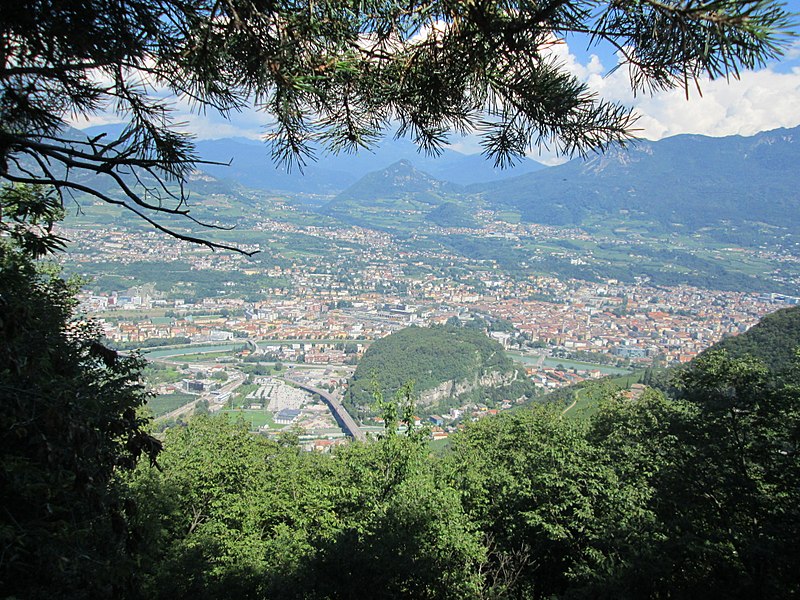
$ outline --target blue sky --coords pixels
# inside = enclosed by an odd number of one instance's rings
[[[638,115],[637,136],[653,140],[683,133],[693,133],[713,136],[752,135],[760,131],[800,125],[800,37],[798,37],[781,60],[775,61],[756,71],[743,71],[739,80],[701,81],[702,96],[692,89],[688,101],[683,90],[632,96],[627,70],[622,68],[610,73],[616,64],[616,56],[607,48],[586,48],[586,41],[573,40],[557,46],[554,51],[567,68],[605,99],[620,102],[633,108]],[[211,112],[197,114],[188,103],[177,100],[177,121],[186,122],[189,130],[199,139],[213,139],[232,137],[262,138],[270,116],[250,110],[234,114],[226,119]],[[453,149],[469,153],[480,151],[476,137],[451,139]],[[114,115],[97,115],[89,121],[75,120],[76,127],[119,121]],[[560,162],[559,158],[545,151],[531,157],[548,163]],[[791,0],[785,4],[790,11],[800,14],[800,0]]]

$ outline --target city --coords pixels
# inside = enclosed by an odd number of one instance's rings
[[[81,274],[100,278],[117,265],[137,265],[138,276],[123,287],[83,292],[80,297],[84,311],[98,318],[109,344],[122,348],[143,347],[149,360],[182,361],[181,355],[196,353],[196,361],[211,356],[222,362],[182,370],[170,381],[153,386],[160,398],[176,393],[166,417],[186,416],[197,404],[189,386],[205,379],[207,407],[213,411],[237,409],[255,429],[279,431],[290,422],[304,429],[309,447],[343,437],[332,419],[325,427],[309,425],[318,406],[311,393],[304,393],[308,410],[284,423],[277,418],[280,411],[268,402],[253,403],[253,374],[242,392],[213,393],[213,372],[223,370],[232,381],[246,382],[239,365],[266,363],[287,365],[340,398],[358,361],[373,341],[409,326],[483,323],[488,334],[521,364],[540,393],[609,375],[622,375],[638,368],[686,363],[719,339],[744,332],[766,314],[799,300],[794,297],[772,293],[709,290],[685,285],[653,285],[643,277],[630,284],[611,279],[591,282],[538,274],[526,276],[508,272],[491,260],[476,260],[437,248],[418,249],[393,234],[359,227],[306,225],[270,219],[255,222],[251,229],[263,240],[261,247],[280,246],[281,236],[320,241],[322,251],[273,253],[266,264],[231,252],[211,255],[193,246],[136,228],[93,228],[90,237],[80,225],[62,227],[64,236],[77,240],[67,265],[69,269],[96,269]],[[516,241],[593,240],[581,229],[509,224],[485,210],[483,235],[510,236]],[[200,296],[188,277],[167,289],[155,284],[169,265],[188,270],[200,281],[207,277],[219,285]],[[474,418],[497,412],[489,407],[461,406],[433,422],[433,436],[446,437],[446,424],[457,425],[465,414]],[[574,251],[566,258],[577,263],[593,260]],[[777,265],[792,259],[790,254],[768,256]],[[379,432],[380,422],[361,423]],[[179,345],[179,349],[158,349],[159,345]],[[499,410],[513,406],[510,398]],[[332,243],[340,252],[327,251]]]

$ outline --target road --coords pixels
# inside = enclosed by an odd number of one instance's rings
[[[329,393],[323,390],[295,380],[286,377],[285,381],[292,383],[305,390],[318,395],[327,403],[337,421],[342,427],[347,435],[358,441],[366,441],[366,435],[360,429],[355,421],[340,402]]]
[[[330,394],[324,390],[314,387],[302,382],[285,377],[285,381],[290,382],[305,390],[318,395],[327,403],[337,422],[350,437],[358,441],[366,441],[366,434],[360,429],[355,421],[342,404]],[[213,406],[213,396],[208,393],[204,393],[195,400],[157,418],[160,419],[173,419],[185,414],[193,412],[199,402],[208,399],[211,411],[218,407]],[[235,376],[220,389],[218,393],[232,392],[244,382],[244,375]],[[258,352],[258,343],[250,339],[246,342],[253,349],[254,353]]]

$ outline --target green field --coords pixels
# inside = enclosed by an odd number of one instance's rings
[[[441,454],[445,452],[449,446],[450,442],[450,438],[443,438],[445,439],[431,440],[429,441],[428,445],[431,451],[436,454]]]
[[[552,358],[548,357],[543,362],[546,367],[554,367],[561,366],[565,369],[588,370],[598,370],[606,375],[620,375],[629,373],[629,370],[612,366],[561,358]],[[527,355],[514,351],[506,351],[506,354],[513,360],[526,365],[531,364],[538,364],[540,357]]]
[[[232,406],[237,409],[249,405],[249,402],[246,398],[247,395],[255,391],[260,387],[256,384],[245,384],[238,387],[232,398]]]
[[[157,396],[148,401],[147,406],[153,413],[154,417],[158,417],[174,410],[184,405],[197,399],[197,396],[188,394],[176,393]]]
[[[586,388],[575,391],[573,398],[573,402],[569,403],[562,414],[569,418],[583,420],[588,420],[597,411],[599,398]]]
[[[599,403],[608,386],[613,390],[621,390],[628,389],[632,384],[637,383],[641,380],[642,371],[619,377],[607,378],[598,383],[590,384],[575,390],[573,400],[568,403],[564,410],[563,415],[569,418],[584,420],[588,419],[597,412]]]
[[[148,352],[143,352],[144,357],[149,359],[175,357],[179,357],[183,360],[197,360],[197,357],[215,358],[219,356],[227,356],[245,346],[240,342],[235,343],[206,345],[194,345],[155,350]]]

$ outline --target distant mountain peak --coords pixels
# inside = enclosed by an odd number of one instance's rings
[[[402,159],[381,170],[369,173],[341,193],[336,200],[345,199],[356,199],[365,200],[374,199],[405,198],[424,195],[426,197],[417,199],[430,204],[440,204],[432,201],[429,195],[443,193],[450,194],[460,192],[460,187],[454,184],[437,179],[426,173],[417,169],[407,159]]]
[[[583,165],[583,172],[587,173],[600,174],[609,168],[618,166],[625,167],[638,163],[646,156],[653,156],[653,147],[648,142],[642,142],[626,147],[612,147],[607,149],[604,153],[593,156],[585,161]]]
[[[460,196],[463,191],[461,186],[437,179],[426,173],[415,168],[410,161],[404,159],[393,163],[384,169],[367,174],[334,198],[325,208],[325,213],[352,223],[368,226],[373,225],[369,216],[381,213],[387,214],[393,213],[405,223],[415,215],[422,219],[435,208]]]
[[[204,159],[231,166],[207,165],[202,167],[218,179],[231,180],[250,188],[331,195],[344,190],[365,175],[393,166],[397,170],[417,168],[441,181],[449,181],[464,185],[503,179],[544,168],[540,163],[525,159],[517,168],[504,170],[495,169],[491,161],[479,154],[465,155],[448,148],[436,156],[418,152],[417,146],[408,140],[385,140],[371,150],[351,154],[347,153],[333,154],[318,148],[319,160],[309,162],[301,174],[296,170],[288,172],[284,165],[273,163],[267,146],[246,138],[227,138],[214,140],[202,140],[197,143],[198,154]]]
[[[669,232],[677,225],[685,231],[714,231],[713,235],[726,240],[740,235],[762,237],[765,224],[784,235],[797,235],[800,176],[797,165],[800,160],[800,127],[759,133],[753,136],[712,137],[697,135],[679,135],[656,141],[640,141],[628,149],[614,148],[585,160],[576,159],[562,165],[504,181],[469,187],[491,205],[519,210],[522,220],[550,225],[581,225],[591,220],[624,214]]]
[[[794,144],[797,140],[797,130],[789,130],[782,129],[769,132],[773,135],[764,135],[759,137],[753,147],[757,147],[761,145],[772,145],[780,143]]]
[[[414,177],[426,179],[433,181],[439,181],[426,173],[415,168],[411,162],[405,159],[402,159],[379,171],[373,173],[378,173],[385,178],[398,177]],[[368,177],[373,174],[369,173],[363,177]]]

